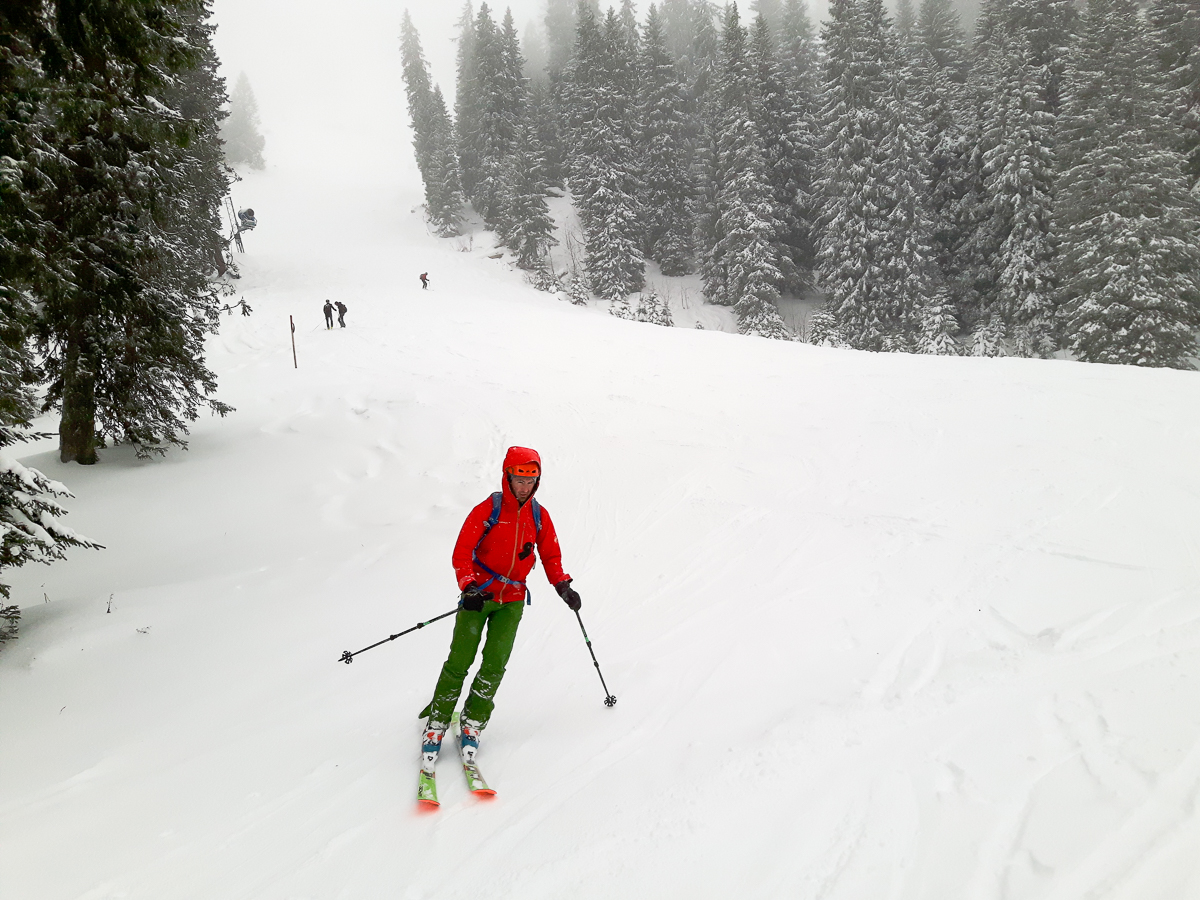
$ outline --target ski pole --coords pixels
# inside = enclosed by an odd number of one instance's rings
[[[392,635],[367,647],[353,653],[349,651],[344,651],[338,661],[348,664],[352,663],[353,657],[411,632],[422,628],[434,622],[459,612],[457,606],[455,609],[437,616],[425,622],[422,622],[406,630]]]
[[[606,695],[604,702],[606,706],[611,708],[615,705],[617,698],[609,692],[603,678],[599,665],[592,648],[592,644],[583,625],[581,617],[578,610],[575,610],[584,638],[592,658]]]

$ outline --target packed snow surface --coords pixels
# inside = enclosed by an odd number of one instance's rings
[[[144,463],[116,447],[96,467],[60,466],[48,441],[21,459],[72,488],[67,524],[107,547],[12,577],[24,614],[21,639],[0,651],[0,891],[5,900],[377,898],[738,898],[1200,898],[1200,516],[1200,374],[1040,361],[875,355],[628,322],[533,291],[483,232],[470,241],[437,240],[424,230],[413,172],[291,166],[285,159],[236,186],[237,200],[258,212],[237,286],[255,313],[227,317],[210,353],[232,416],[198,421],[188,451]],[[576,621],[535,569],[532,596],[478,761],[498,796],[489,803],[470,795],[452,755],[439,770],[440,810],[417,809],[420,719],[449,644],[449,618],[339,665],[338,657],[455,607],[450,549],[466,512],[500,485],[500,460],[513,443],[538,448],[546,464],[538,499],[552,512],[604,676],[619,702],[610,710]],[[347,328],[324,329],[324,299],[347,303]]]

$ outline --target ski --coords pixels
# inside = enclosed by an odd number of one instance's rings
[[[488,786],[473,758],[476,747],[472,746],[472,752],[469,754],[461,752],[466,748],[463,748],[461,730],[455,725],[455,737],[459,744],[464,774],[471,792],[479,796],[494,796],[497,792]]]
[[[497,792],[488,786],[479,770],[478,765],[472,762],[470,763],[463,761],[463,770],[468,782],[469,789],[478,796],[494,796]]]
[[[440,805],[437,796],[436,782],[434,773],[428,773],[422,768],[419,775],[419,782],[417,799],[419,803],[427,806],[436,807]]]

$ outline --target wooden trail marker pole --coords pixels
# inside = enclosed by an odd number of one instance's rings
[[[298,369],[298,364],[296,356],[295,340],[294,336],[295,332],[295,327],[293,317],[289,314],[289,320],[293,353],[294,367]]]

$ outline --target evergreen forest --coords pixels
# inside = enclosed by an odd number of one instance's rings
[[[592,295],[612,302],[615,314],[627,314],[652,261],[665,276],[698,274],[707,302],[732,307],[741,333],[875,351],[1047,357],[1057,354],[1088,362],[1193,368],[1200,317],[1200,57],[1200,5],[1193,0],[1086,0],[986,0],[970,35],[949,0],[900,1],[893,16],[880,0],[832,0],[827,21],[815,27],[803,0],[757,0],[747,12],[703,0],[663,0],[640,15],[631,0],[602,11],[594,0],[549,0],[540,29],[527,30],[528,62],[512,16],[468,1],[460,17],[453,110],[431,78],[418,35],[406,13],[401,48],[416,160],[425,183],[427,220],[441,236],[459,234],[469,207],[549,290],[563,287],[575,303]],[[559,240],[545,198],[569,194],[584,234],[581,266],[562,276],[547,270],[548,250]],[[804,334],[791,334],[777,310],[783,296],[818,298]]]

